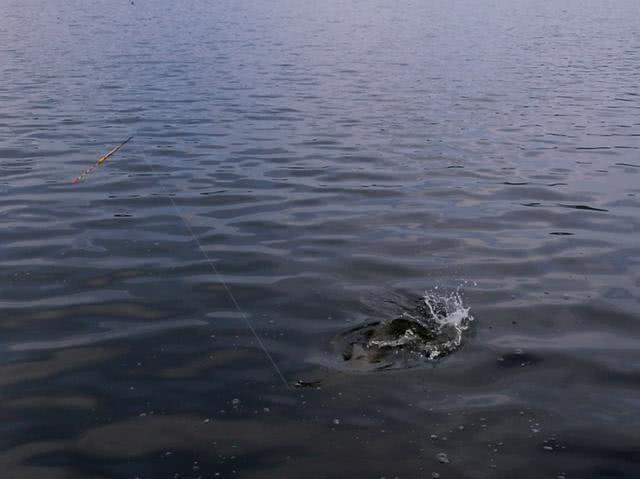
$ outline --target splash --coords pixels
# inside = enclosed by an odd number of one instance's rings
[[[409,367],[419,361],[439,359],[453,352],[461,347],[464,334],[473,319],[469,307],[464,306],[460,290],[445,294],[440,294],[436,291],[428,291],[412,308],[405,308],[401,314],[391,319],[363,324],[342,334],[337,342],[342,351],[343,360],[348,364],[359,369],[386,369],[392,367]]]

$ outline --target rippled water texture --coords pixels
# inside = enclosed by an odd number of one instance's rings
[[[0,4],[0,387],[0,470],[5,478],[361,478],[507,478],[640,477],[640,327],[638,314],[640,282],[640,2],[514,0],[334,1],[3,0]],[[462,349],[428,367],[359,374],[327,366],[338,359],[331,340],[354,326],[395,316],[401,307],[436,286],[446,293],[460,287],[474,318]],[[129,135],[135,138],[78,185],[70,181]],[[250,321],[290,387],[285,387],[244,320]],[[243,318],[211,268],[219,270],[244,314]]]

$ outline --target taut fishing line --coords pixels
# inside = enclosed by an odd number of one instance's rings
[[[219,282],[223,287],[234,307],[239,314],[273,367],[275,371],[285,387],[289,389],[289,384],[273,357],[269,352],[261,338],[247,315],[240,306],[228,285],[221,274],[216,267],[213,261],[194,232],[192,226],[183,214],[181,209],[175,201],[169,191],[161,181],[157,178],[157,182],[168,198],[176,214],[182,221],[185,227],[195,242],[202,255],[205,259]],[[152,162],[147,157],[143,155],[143,159],[147,164],[152,174],[157,177],[156,172]]]

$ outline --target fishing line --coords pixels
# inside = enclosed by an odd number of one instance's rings
[[[216,267],[213,261],[204,248],[189,222],[183,214],[181,209],[175,201],[169,191],[158,178],[157,182],[168,198],[173,207],[176,214],[182,221],[185,227],[197,245],[201,253],[209,265],[219,283],[222,285],[237,312],[239,313],[243,320],[274,369],[284,386],[288,389],[289,385],[284,375],[254,327],[249,318],[242,309],[223,277]],[[143,158],[149,167],[152,174],[157,176],[153,163],[143,154]]]

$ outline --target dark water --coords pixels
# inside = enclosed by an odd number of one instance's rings
[[[640,4],[636,1],[351,1],[153,1],[5,0],[0,3],[0,361],[0,470],[3,478],[422,478],[575,478],[640,476]],[[331,341],[348,327],[397,315],[397,306],[437,287],[442,291],[460,290],[475,319],[462,349],[434,365],[360,375],[344,369]],[[188,223],[287,381],[322,381],[312,388],[285,387],[182,220]],[[68,181],[128,135],[135,139],[78,186]]]

